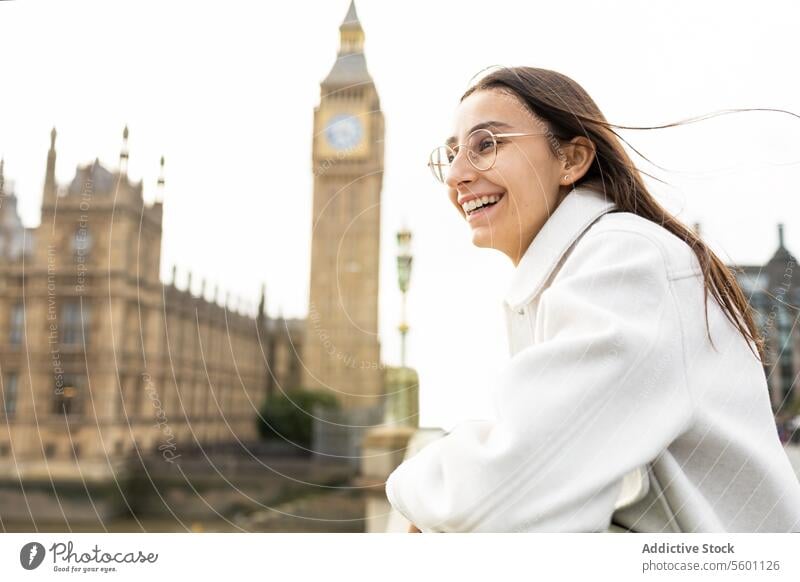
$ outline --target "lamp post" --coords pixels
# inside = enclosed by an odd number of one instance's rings
[[[397,240],[399,251],[397,256],[398,278],[399,287],[402,294],[402,302],[401,321],[398,327],[401,335],[401,368],[406,368],[406,336],[409,328],[406,319],[406,296],[409,286],[413,256],[412,258],[410,247],[412,235],[408,229],[404,228],[397,233]]]
[[[410,404],[410,399],[416,397],[416,389],[409,389],[408,382],[411,370],[406,367],[406,337],[409,327],[406,321],[406,296],[409,286],[412,261],[412,256],[410,251],[411,233],[406,227],[397,232],[398,251],[397,258],[398,282],[402,296],[401,319],[398,329],[401,335],[401,355],[400,368],[390,369],[385,385],[386,393],[384,403],[384,423],[388,425],[407,424],[416,418],[410,418],[413,414]]]

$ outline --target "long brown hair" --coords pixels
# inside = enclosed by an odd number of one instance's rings
[[[595,157],[588,171],[574,186],[586,185],[604,193],[622,211],[633,213],[660,225],[686,242],[697,256],[704,276],[704,302],[707,333],[713,347],[708,321],[707,297],[710,291],[728,318],[746,339],[751,350],[756,346],[760,362],[765,362],[764,341],[755,323],[752,310],[742,291],[734,274],[711,250],[695,232],[683,224],[658,203],[648,190],[641,177],[641,171],[636,168],[620,142],[624,140],[611,128],[626,129],[656,129],[678,125],[686,121],[663,126],[641,127],[620,126],[608,123],[595,102],[579,84],[567,76],[551,70],[528,67],[503,67],[489,73],[468,89],[461,101],[477,90],[495,89],[510,92],[526,106],[528,110],[548,124],[553,135],[556,146],[578,135],[586,136],[595,146]]]

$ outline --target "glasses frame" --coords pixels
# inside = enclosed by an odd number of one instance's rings
[[[429,156],[428,166],[438,183],[446,183],[446,180],[439,177],[437,173],[436,167],[447,166],[452,167],[462,146],[467,145],[463,143],[452,146],[446,144],[434,148],[431,152]],[[549,135],[549,131],[532,133],[521,132],[495,133],[488,129],[484,128],[479,128],[470,133],[467,137],[467,142],[470,142],[470,137],[479,132],[487,132],[492,138],[494,146],[494,157],[490,165],[486,168],[479,168],[468,153],[467,159],[470,164],[475,170],[483,172],[492,169],[496,162],[497,158],[497,138],[525,137]],[[453,160],[448,164],[436,163],[433,161],[435,153],[442,148],[447,148],[453,155]]]

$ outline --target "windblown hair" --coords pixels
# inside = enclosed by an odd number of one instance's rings
[[[586,136],[595,145],[595,157],[589,169],[574,186],[585,185],[603,193],[616,204],[620,211],[630,212],[660,225],[687,243],[696,255],[703,272],[705,313],[707,333],[713,347],[708,321],[707,297],[710,292],[721,307],[726,316],[746,339],[750,348],[764,365],[765,359],[765,343],[754,321],[752,309],[748,303],[733,272],[720,260],[694,231],[683,224],[658,203],[648,190],[641,176],[642,172],[635,167],[621,143],[624,139],[612,129],[657,129],[679,125],[685,122],[653,127],[628,127],[609,124],[592,98],[577,82],[562,74],[551,70],[527,67],[499,68],[481,78],[461,96],[462,101],[475,91],[497,89],[513,95],[526,106],[529,111],[548,125],[554,137],[551,141],[551,148],[555,153],[560,145],[577,136]]]

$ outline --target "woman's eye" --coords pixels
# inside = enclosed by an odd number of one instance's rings
[[[490,140],[483,140],[479,145],[479,152],[483,152],[493,147],[494,143]]]

